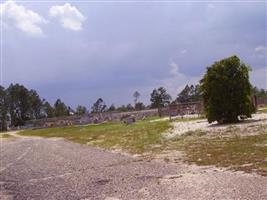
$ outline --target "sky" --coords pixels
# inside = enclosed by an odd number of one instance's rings
[[[89,107],[100,97],[109,105],[113,103],[117,105],[133,103],[133,93],[137,90],[141,95],[140,100],[148,105],[151,91],[163,85],[174,99],[186,84],[197,84],[205,72],[207,66],[211,66],[214,62],[236,54],[242,61],[251,67],[250,78],[252,84],[260,88],[267,89],[266,8],[266,2],[262,1],[252,2],[236,2],[226,1],[222,2],[210,1],[93,1],[1,1],[1,84],[6,87],[11,83],[19,83],[24,85],[28,88],[37,90],[41,97],[46,99],[53,104],[58,97],[74,108],[79,104]]]

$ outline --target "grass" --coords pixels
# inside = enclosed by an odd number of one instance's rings
[[[225,133],[221,135],[214,133],[212,137],[204,131],[199,130],[195,131],[191,131],[176,138],[171,140],[167,140],[160,134],[171,128],[171,124],[168,120],[156,121],[143,120],[127,126],[121,123],[106,123],[98,125],[78,126],[59,128],[53,128],[34,130],[26,130],[19,133],[20,135],[51,137],[62,137],[74,142],[109,149],[120,149],[125,152],[141,154],[144,153],[149,154],[160,153],[164,150],[174,150],[183,151],[186,155],[183,161],[190,163],[194,163],[198,165],[213,165],[219,167],[224,167],[236,170],[241,170],[247,172],[255,172],[267,177],[267,125],[251,125],[246,130],[237,128],[230,126],[225,129]],[[256,132],[258,135],[244,136],[239,136],[241,131]],[[184,122],[188,119],[177,119],[176,121]]]
[[[14,137],[6,133],[0,133],[0,138],[11,138]]]
[[[165,131],[171,127],[169,121],[163,121],[151,122],[147,120],[139,121],[131,125],[127,125],[120,123],[106,123],[98,125],[78,126],[67,127],[61,128],[55,128],[32,130],[25,130],[19,134],[30,136],[57,137],[62,137],[74,142],[110,149],[114,148],[119,149],[132,153],[141,153],[153,151],[160,151],[163,145],[164,140],[160,134]]]
[[[262,107],[258,109],[258,112],[261,113],[267,113],[267,106],[263,107]]]
[[[250,173],[253,172],[260,174],[267,177],[267,132],[262,132],[257,135],[243,136],[239,136],[235,134],[231,137],[207,137],[204,132],[198,131],[190,132],[189,134],[174,140],[171,145],[173,149],[179,149],[185,152],[186,156],[183,161],[190,163],[194,163],[198,165],[213,165],[217,167],[224,167],[229,168],[233,170],[239,170]]]

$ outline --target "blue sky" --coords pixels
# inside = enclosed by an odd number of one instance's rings
[[[98,97],[102,97],[107,104],[121,105],[134,102],[132,95],[136,89],[141,93],[141,101],[149,104],[149,96],[153,88],[164,86],[174,98],[186,84],[195,84],[201,79],[206,68],[215,61],[236,54],[244,62],[252,67],[251,82],[259,87],[267,89],[266,40],[266,2],[247,3],[243,2],[236,3],[226,2],[144,2],[96,2],[55,1],[51,2],[17,1],[4,1],[1,13],[2,19],[2,84],[7,87],[10,83],[20,83],[37,90],[40,95],[53,103],[58,98],[75,108],[79,104],[89,107]]]

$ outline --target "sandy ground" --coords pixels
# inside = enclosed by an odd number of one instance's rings
[[[267,177],[263,177],[255,174],[246,174],[242,172],[234,172],[212,167],[200,167],[192,165],[187,165],[180,162],[174,163],[167,163],[162,161],[142,159],[111,152],[73,143],[62,139],[54,138],[49,139],[30,137],[17,137],[13,134],[14,138],[10,139],[1,140],[0,157],[0,199],[55,199],[60,200],[93,199],[114,200],[123,199],[127,200],[148,199],[167,199],[171,200],[178,199],[198,200],[221,199],[267,199]]]
[[[225,132],[225,130],[229,128],[234,129],[240,129],[242,130],[238,132],[241,132],[246,129],[247,130],[243,133],[247,135],[250,134],[255,134],[256,132],[252,130],[254,130],[256,126],[267,125],[267,114],[255,114],[249,119],[245,120],[242,122],[237,124],[219,125],[216,123],[209,124],[206,119],[190,121],[186,122],[173,122],[173,128],[169,130],[165,133],[163,133],[164,136],[169,139],[184,134],[189,131],[193,131],[200,130],[212,134],[212,133]]]

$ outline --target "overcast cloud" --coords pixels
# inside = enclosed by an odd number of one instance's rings
[[[3,3],[2,13],[4,25],[3,34],[3,82],[6,87],[12,82],[18,82],[36,90],[45,98],[52,102],[59,97],[68,104],[75,107],[79,104],[89,106],[100,96],[108,103],[124,104],[133,102],[132,93],[137,90],[141,92],[141,100],[148,104],[151,91],[154,87],[165,86],[174,98],[186,84],[197,83],[205,72],[206,67],[211,65],[216,61],[235,54],[252,68],[251,77],[251,82],[259,87],[267,89],[266,40],[266,3],[178,3],[151,2],[135,3],[108,3],[88,3],[64,2],[28,3],[8,1]]]

